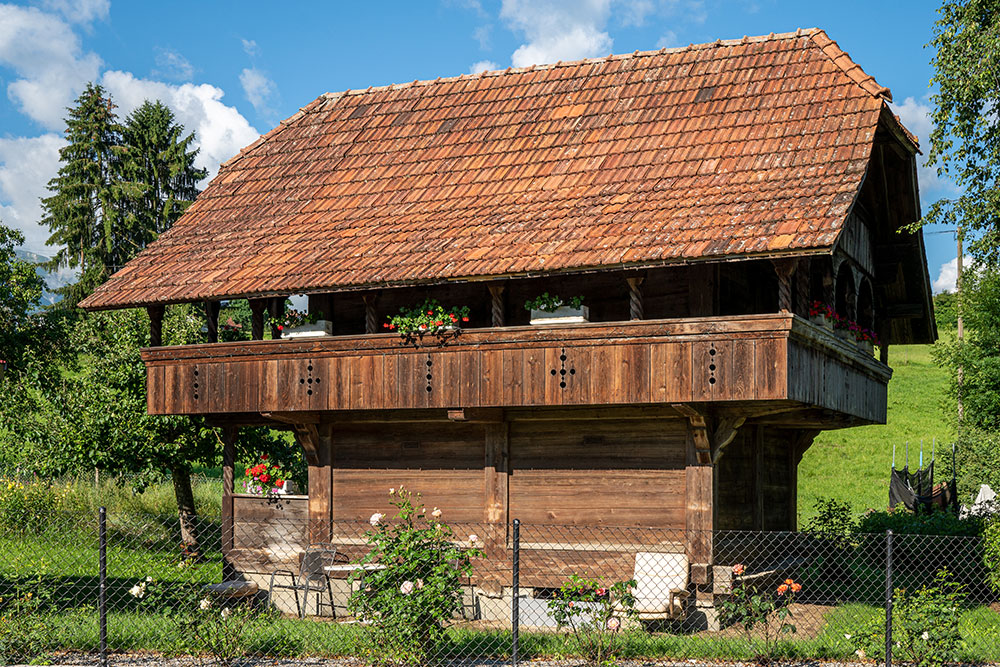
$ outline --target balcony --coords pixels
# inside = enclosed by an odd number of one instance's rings
[[[149,348],[143,351],[148,380],[148,409],[151,414],[213,415],[446,408],[528,408],[582,406],[637,406],[688,403],[745,403],[780,402],[790,409],[812,407],[839,425],[885,422],[886,386],[892,371],[854,345],[799,317],[781,314],[549,326],[472,329],[444,338],[432,336],[405,345],[397,334],[385,334]]]

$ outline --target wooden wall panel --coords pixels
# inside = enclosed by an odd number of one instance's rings
[[[684,527],[684,447],[686,428],[681,420],[609,421],[580,422],[513,422],[510,433],[510,516],[532,524],[644,526],[672,529]]]
[[[481,523],[484,518],[485,497],[484,493],[485,433],[483,425],[463,423],[401,423],[373,425],[339,425],[334,427],[333,520],[368,520],[374,512],[390,513],[388,489],[403,486],[420,494],[429,511],[434,507],[441,508],[448,522]]]

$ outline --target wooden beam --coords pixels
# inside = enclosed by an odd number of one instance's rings
[[[267,305],[267,299],[250,299],[249,304],[251,312],[251,328],[252,340],[263,340],[264,324],[264,315]]]
[[[285,308],[285,297],[277,297],[269,299],[268,308],[271,319],[271,329],[272,339],[276,340],[281,338],[281,329],[278,328],[280,321],[284,318]]]
[[[290,425],[302,425],[306,424],[315,425],[319,424],[321,420],[319,413],[313,412],[263,412],[259,415],[267,419]]]
[[[789,448],[789,476],[791,493],[789,513],[787,531],[797,531],[797,469],[804,453],[812,443],[814,439],[820,432],[819,430],[805,430],[799,432]]]
[[[795,272],[798,263],[797,259],[789,259],[776,259],[772,260],[772,264],[777,275],[778,279],[778,307],[780,312],[792,312],[793,308],[792,297],[792,277]]]
[[[209,300],[204,302],[204,306],[207,322],[207,343],[218,343],[218,325],[220,306],[220,301]]]
[[[317,425],[313,423],[298,423],[293,425],[293,431],[299,445],[303,448],[304,454],[307,464],[311,467],[320,465],[320,438]]]
[[[629,290],[629,316],[630,320],[640,320],[644,319],[644,310],[643,295],[641,289],[641,285],[644,279],[640,276],[638,277],[630,277],[626,279]]]
[[[309,543],[329,543],[332,538],[332,525],[333,507],[332,503],[333,463],[333,424],[323,424],[318,429],[311,425],[307,426],[311,431],[310,436],[315,432],[315,463],[309,463]]]
[[[688,430],[693,449],[689,449],[688,465],[712,465],[712,447],[708,432],[707,419],[705,415],[690,405],[684,404],[674,404],[673,407],[686,417],[688,424]]]
[[[493,327],[501,327],[505,326],[505,306],[503,296],[505,288],[505,284],[501,283],[493,283],[488,286],[491,297],[491,323]]]
[[[235,443],[239,428],[235,427],[222,428],[220,438],[223,444],[222,506],[221,511],[221,547],[223,558],[223,581],[229,581],[235,579],[236,573],[229,556],[234,547],[234,503],[233,499],[234,487]]]
[[[485,463],[484,467],[485,483],[485,521],[487,525],[487,534],[484,539],[487,558],[505,558],[506,548],[509,500],[509,424],[505,422],[487,424],[485,428]]]
[[[461,408],[459,409],[449,409],[447,413],[449,421],[473,423],[495,423],[504,421],[503,408]]]
[[[364,307],[365,309],[365,334],[371,334],[377,333],[377,315],[376,306],[379,294],[375,292],[363,294]]]
[[[147,306],[147,311],[150,322],[150,347],[159,347],[163,346],[162,328],[165,310],[165,307],[161,305]]]
[[[711,439],[712,463],[717,463],[722,455],[724,448],[730,444],[735,438],[739,429],[743,425],[746,420],[746,416],[728,416],[719,419]]]

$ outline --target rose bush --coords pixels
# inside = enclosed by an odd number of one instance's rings
[[[759,663],[768,664],[772,662],[776,654],[781,637],[785,634],[796,632],[796,627],[790,622],[792,617],[790,607],[795,597],[802,589],[802,585],[790,578],[785,580],[777,586],[774,592],[760,591],[757,585],[749,581],[744,564],[735,564],[732,569],[733,577],[731,595],[719,604],[719,618],[723,625],[741,625],[749,644],[753,645],[755,636],[760,640],[761,652],[757,658]]]
[[[634,620],[639,617],[635,609],[635,600],[632,590],[637,583],[633,580],[612,583],[610,586],[595,579],[582,578],[574,574],[561,586],[557,596],[548,602],[548,609],[560,628],[569,628],[574,638],[577,650],[590,664],[599,665],[613,664],[624,646],[623,633],[623,620]]]
[[[468,547],[461,544],[451,528],[440,519],[441,513],[436,507],[429,517],[418,496],[401,487],[390,491],[390,504],[396,508],[395,518],[390,519],[380,512],[370,518],[371,530],[366,534],[371,550],[359,563],[360,567],[350,578],[356,589],[349,598],[348,608],[357,618],[366,622],[366,652],[373,663],[386,665],[424,665],[434,660],[445,639],[444,623],[462,609],[462,581],[472,574],[472,558],[482,556],[476,535],[468,536]]]

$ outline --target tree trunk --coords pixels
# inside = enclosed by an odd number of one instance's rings
[[[191,551],[197,551],[198,542],[197,531],[197,520],[190,474],[190,470],[185,466],[175,466],[170,470],[179,514],[179,521],[182,541],[190,547]]]

